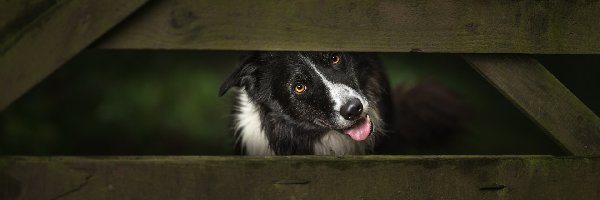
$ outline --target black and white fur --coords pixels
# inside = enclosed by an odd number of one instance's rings
[[[242,57],[239,66],[223,83],[219,92],[220,97],[233,87],[237,88],[233,114],[233,119],[238,153],[249,155],[296,155],[300,154],[329,155],[352,155],[372,153],[395,154],[411,147],[422,147],[439,146],[454,133],[460,130],[459,120],[464,109],[462,104],[453,92],[434,83],[417,84],[413,89],[405,90],[400,87],[391,95],[388,79],[384,69],[376,55],[368,53],[300,52],[252,52]],[[362,119],[370,119],[371,131],[368,137],[361,141],[355,140],[342,131],[357,124]],[[356,113],[358,119],[342,117],[340,113],[350,101],[361,104],[363,109]],[[306,91],[302,93],[294,92],[294,85],[299,83],[306,85]],[[340,57],[339,62],[332,62],[332,58]]]
[[[254,52],[244,57],[239,66],[221,86],[220,96],[233,86],[238,88],[233,114],[238,146],[241,153],[251,155],[280,155],[303,154],[330,155],[365,154],[373,151],[377,138],[386,132],[388,126],[383,122],[389,119],[390,102],[388,80],[381,65],[374,55],[363,53],[298,52]],[[357,142],[341,131],[354,125],[358,120],[348,120],[340,115],[340,107],[351,99],[358,99],[363,107],[361,117],[369,116],[372,130],[368,138]],[[306,92],[299,94],[292,89],[298,82],[306,85]],[[335,55],[341,59],[338,64],[333,64],[331,60]]]

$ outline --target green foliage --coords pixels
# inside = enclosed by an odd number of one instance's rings
[[[0,116],[1,143],[0,151],[5,154],[199,154],[231,154],[232,139],[228,133],[228,120],[227,116],[230,102],[228,98],[217,98],[217,92],[221,79],[234,65],[237,53],[215,53],[180,51],[176,52],[144,51],[85,51],[19,100]]]

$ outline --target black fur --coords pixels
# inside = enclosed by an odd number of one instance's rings
[[[397,100],[398,106],[394,109],[388,81],[385,71],[376,55],[369,53],[298,52],[252,52],[243,56],[237,69],[225,80],[220,89],[219,96],[223,96],[231,87],[237,87],[245,90],[249,98],[259,108],[262,125],[262,129],[265,133],[271,150],[278,155],[307,154],[314,154],[313,146],[327,131],[342,129],[331,120],[336,113],[332,111],[333,102],[324,97],[329,93],[318,77],[300,57],[304,56],[310,58],[318,68],[323,73],[334,82],[343,84],[361,92],[378,112],[381,119],[384,123],[381,128],[387,136],[373,135],[368,137],[376,137],[379,153],[394,152],[390,146],[405,144],[412,141],[416,141],[408,131],[433,137],[441,130],[435,128],[437,122],[448,123],[441,128],[454,128],[455,121],[445,119],[453,119],[453,110],[442,109],[442,120],[435,121],[431,124],[422,116],[434,118],[439,109],[435,109],[433,114],[415,115],[404,112],[425,113],[429,112],[410,105],[412,101],[408,100]],[[294,93],[292,89],[297,82],[306,85],[307,89],[305,93]],[[331,57],[336,55],[341,57],[341,62],[335,65],[331,63]],[[418,122],[418,126],[430,127],[423,129],[412,126],[411,122]],[[241,154],[245,153],[238,143],[236,148]],[[393,110],[403,113],[397,115],[395,123]],[[397,127],[390,127],[390,124],[402,125]],[[407,119],[413,117],[418,120]],[[237,107],[240,103],[236,101]]]
[[[467,117],[467,109],[457,93],[439,83],[432,81],[423,81],[409,89],[402,86],[397,86],[393,92],[394,120],[393,118],[394,133],[389,135],[387,139],[381,141],[376,152],[384,154],[404,154],[408,152],[429,152],[432,150],[440,149],[451,142],[457,134],[464,130],[462,123]]]

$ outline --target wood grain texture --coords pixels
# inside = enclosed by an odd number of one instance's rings
[[[13,35],[15,34],[10,32],[16,32],[21,30],[42,13],[47,10],[51,7],[59,4],[61,1],[49,0],[5,0],[0,3],[0,39],[3,43],[7,42],[2,38],[4,37]]]
[[[479,156],[365,156],[348,157],[298,156],[292,157],[112,157],[105,158],[55,157],[5,157],[0,159],[0,194],[4,194],[3,199],[53,199],[58,197],[68,199],[343,199],[528,199],[533,196],[537,199],[600,199],[600,158],[528,156],[517,157]]]
[[[293,1],[268,0],[260,1],[234,0],[215,1],[208,0],[173,0],[152,2],[98,44],[99,48],[169,49],[262,50],[308,50],[400,52],[499,53],[550,53],[573,54],[600,54],[600,22],[598,15],[600,8],[600,1],[541,1],[531,0],[515,1],[459,0],[455,1],[439,0],[380,1],[376,0],[335,0],[325,1],[315,0]]]
[[[112,0],[95,1],[91,0],[77,0],[43,1],[8,1],[0,3],[1,10],[9,10],[14,9],[21,12],[16,13],[12,18],[0,19],[1,30],[0,34],[0,111],[21,95],[91,43],[147,1],[145,0],[122,1]]]
[[[524,55],[498,55],[471,54],[463,56],[465,60],[503,94],[542,128],[573,154],[581,156],[600,155],[600,118],[596,115],[550,73],[547,69],[534,59]]]

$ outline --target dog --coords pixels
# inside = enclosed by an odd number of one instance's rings
[[[222,84],[219,91],[219,96],[223,96],[230,88],[237,88],[232,113],[236,140],[235,144],[237,153],[247,155],[357,155],[393,152],[393,146],[405,146],[407,142],[415,141],[411,134],[401,134],[407,130],[424,135],[432,133],[454,130],[454,121],[445,119],[455,119],[454,115],[443,116],[441,122],[434,122],[446,127],[436,128],[430,124],[425,124],[422,129],[412,127],[411,123],[423,124],[420,113],[415,116],[409,113],[394,114],[395,111],[405,112],[407,108],[395,108],[391,103],[406,104],[408,97],[400,94],[400,98],[392,96],[387,75],[382,64],[375,53],[341,52],[249,52],[242,56],[236,69]],[[405,127],[397,128],[392,125],[401,124]],[[396,123],[394,119],[403,119],[401,123]],[[436,110],[445,110],[443,105]],[[410,91],[400,93],[409,95]]]

